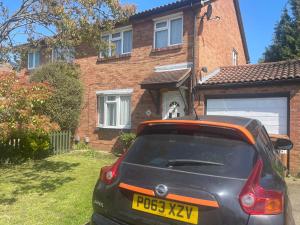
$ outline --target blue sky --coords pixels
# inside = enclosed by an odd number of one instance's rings
[[[264,51],[266,46],[270,45],[273,35],[274,27],[276,23],[279,19],[282,11],[288,0],[239,0],[244,24],[247,41],[250,54],[251,63],[256,63],[262,55]],[[166,4],[176,0],[122,0],[122,2],[133,3],[137,5],[139,11],[152,8],[158,6]],[[13,12],[20,0],[3,0],[4,3],[9,5]]]

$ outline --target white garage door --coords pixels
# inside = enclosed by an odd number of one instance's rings
[[[266,98],[243,98],[221,99],[207,99],[207,115],[219,115],[234,116],[238,116],[257,119],[263,123],[267,130],[271,134],[281,134],[286,135],[288,130],[287,122],[288,120],[288,99],[285,97],[270,97]]]

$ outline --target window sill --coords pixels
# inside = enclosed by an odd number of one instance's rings
[[[177,44],[179,45],[170,46],[162,48],[154,48],[152,49],[152,53],[160,52],[165,51],[174,50],[181,49],[183,46],[183,44]]]
[[[132,128],[130,126],[120,127],[115,127],[101,126],[97,126],[96,129],[99,130],[101,129],[106,130],[129,130]]]
[[[131,53],[125,53],[127,54],[117,55],[119,56],[114,56],[102,58],[103,57],[98,57],[97,62],[100,63],[109,61],[118,60],[129,58],[131,57]]]

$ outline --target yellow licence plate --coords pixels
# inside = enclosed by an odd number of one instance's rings
[[[133,198],[132,207],[133,209],[144,212],[152,214],[159,216],[168,218],[188,223],[193,224],[198,224],[198,207],[181,203],[150,197],[138,194],[134,194]]]

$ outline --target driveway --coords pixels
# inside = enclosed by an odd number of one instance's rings
[[[293,211],[293,215],[295,220],[296,225],[300,225],[300,200],[299,202],[300,196],[300,179],[296,180],[291,178],[288,178],[287,181],[289,188],[289,193],[290,199],[292,202]]]

